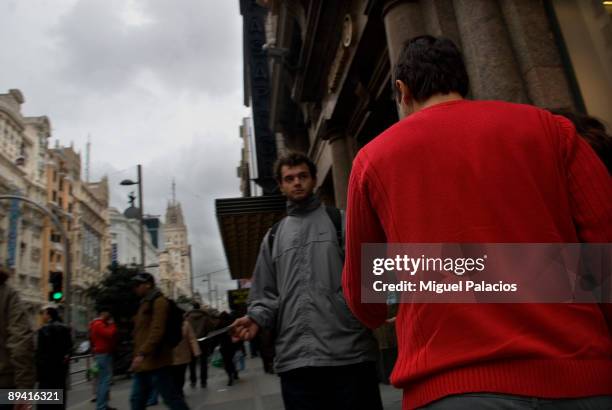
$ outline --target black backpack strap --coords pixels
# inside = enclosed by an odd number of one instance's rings
[[[324,207],[335,228],[339,246],[343,251],[344,247],[344,242],[343,238],[344,238],[343,232],[342,221],[342,216],[341,212],[338,208],[327,206]]]
[[[268,239],[268,243],[270,254],[271,259],[273,257],[272,253],[275,237],[282,219],[281,220],[275,223],[271,228],[269,232]]]

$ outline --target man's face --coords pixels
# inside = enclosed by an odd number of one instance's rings
[[[44,311],[43,309],[41,313],[42,317],[43,323],[47,323],[51,321],[51,317],[48,313],[46,309]]]
[[[303,201],[309,197],[312,193],[316,184],[316,179],[312,177],[308,165],[304,163],[291,167],[284,164],[281,168],[281,173],[280,190],[290,200],[298,203]]]
[[[110,312],[106,311],[102,311],[101,313],[100,311],[100,318],[105,321],[108,321],[110,318]]]
[[[135,294],[140,297],[144,297],[147,293],[150,288],[150,286],[149,284],[145,282],[146,283],[140,283],[135,286],[134,287],[133,289]]]

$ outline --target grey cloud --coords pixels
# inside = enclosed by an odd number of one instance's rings
[[[146,23],[138,25],[127,24],[123,15],[127,2],[116,0],[80,0],[71,11],[63,16],[55,34],[67,59],[62,71],[63,77],[77,83],[79,87],[89,87],[97,92],[119,92],[136,77],[148,71],[152,73],[163,83],[172,88],[195,89],[211,94],[223,93],[228,87],[234,88],[240,84],[232,84],[229,79],[237,77],[236,73],[241,70],[241,31],[237,1],[165,0],[142,0],[134,2],[144,14]]]

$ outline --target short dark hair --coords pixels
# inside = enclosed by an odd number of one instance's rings
[[[52,321],[61,321],[58,310],[54,308],[50,307],[47,307],[43,310],[51,317]]]
[[[280,183],[282,178],[282,173],[281,171],[283,166],[287,166],[292,167],[304,164],[308,166],[312,178],[316,178],[317,174],[317,170],[316,166],[313,161],[304,154],[300,152],[291,152],[279,158],[278,158],[274,166],[274,171],[275,177],[278,183]]]
[[[612,174],[612,136],[606,132],[606,128],[603,123],[596,118],[585,114],[558,109],[549,110],[554,114],[563,116],[573,123],[579,135],[586,140],[602,161],[607,168],[609,173]]]
[[[401,80],[409,88],[415,101],[422,102],[436,94],[447,94],[451,92],[457,92],[464,98],[469,92],[469,79],[461,53],[455,44],[450,39],[428,35],[423,35],[408,40],[404,45],[399,55],[393,74],[393,83],[397,99],[401,98],[395,84],[395,80]]]
[[[197,310],[201,309],[201,305],[197,302],[193,302],[193,309]]]

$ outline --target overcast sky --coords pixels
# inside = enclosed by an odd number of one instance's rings
[[[13,88],[21,89],[26,100],[21,112],[27,116],[48,115],[53,126],[51,144],[73,145],[84,156],[87,137],[91,136],[91,174],[93,181],[108,174],[111,188],[111,205],[124,210],[130,188],[117,186],[122,178],[136,178],[136,164],[143,164],[145,213],[163,215],[171,195],[171,180],[176,178],[177,198],[182,204],[193,248],[195,274],[227,267],[214,212],[214,199],[240,196],[236,168],[239,162],[241,145],[238,130],[242,117],[249,116],[250,110],[242,105],[242,23],[237,0],[4,0],[0,4],[0,92],[4,93]],[[215,275],[221,290],[235,285],[226,271]],[[198,278],[196,285],[205,288]]]

